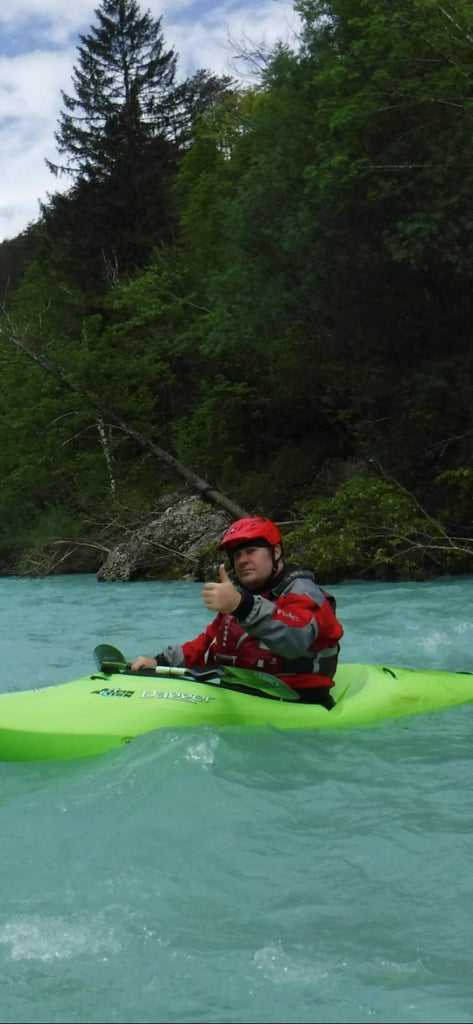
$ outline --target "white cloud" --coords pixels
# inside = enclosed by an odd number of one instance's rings
[[[298,23],[291,4],[278,2],[278,0],[267,0],[267,3],[226,3],[213,6],[191,25],[181,22],[169,22],[165,31],[167,37],[180,55],[184,73],[189,73],[194,67],[209,67],[221,73],[236,75],[244,70],[241,62],[232,59],[242,48],[250,51],[261,47],[272,47],[277,41],[293,42]]]
[[[58,107],[59,91],[71,77],[71,63],[74,59],[75,50],[70,51],[48,52],[38,50],[8,59],[0,57],[0,118],[16,118],[22,121],[31,118],[49,120],[51,115],[56,113]]]
[[[78,33],[87,33],[95,22],[94,11],[101,5],[98,0],[16,0],[1,0],[0,15],[0,142],[3,158],[0,164],[0,240],[14,237],[39,216],[39,200],[67,184],[53,177],[47,168],[45,160],[57,160],[54,137],[62,107],[61,90],[71,93],[73,68],[77,61]],[[291,0],[225,0],[215,3],[210,0],[168,0],[145,0],[139,5],[142,12],[149,10],[154,18],[163,17],[162,27],[166,45],[174,47],[179,57],[180,74],[186,75],[199,68],[235,76],[243,68],[231,58],[242,44],[250,50],[262,44],[272,46],[276,41],[291,42],[298,24]]]
[[[71,31],[77,31],[77,26],[87,22],[91,24],[94,10],[100,5],[92,0],[67,0],[66,4],[61,0],[2,0],[0,15],[0,23],[9,26],[19,25],[25,27],[33,19],[37,19],[52,27],[69,25]]]
[[[40,214],[38,198],[44,199],[58,187],[44,161],[57,158],[54,138],[60,105],[60,90],[69,84],[73,57],[73,50],[53,53],[37,51],[8,59],[0,58],[0,141],[3,157],[0,166],[0,239],[14,237]]]

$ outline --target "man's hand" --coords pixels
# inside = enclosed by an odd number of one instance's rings
[[[209,610],[226,614],[233,614],[238,607],[241,601],[241,595],[229,578],[224,565],[220,563],[219,568],[219,574],[220,582],[210,582],[205,584],[203,588],[203,599],[206,606]]]
[[[138,656],[131,665],[131,670],[135,672],[145,668],[155,668],[157,664],[155,657],[142,656]]]

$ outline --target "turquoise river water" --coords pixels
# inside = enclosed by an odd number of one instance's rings
[[[473,1022],[473,705],[335,734],[195,730],[151,733],[104,757],[59,763],[0,764],[0,1023],[50,1024],[128,1022],[135,1024],[219,1024],[402,1022]],[[87,575],[0,581],[0,604],[3,632],[0,691],[60,683],[94,671],[93,648],[102,641],[116,645],[129,658],[196,635],[208,620],[197,583],[100,584]],[[416,583],[346,583],[333,588],[345,630],[342,660],[473,671],[473,578]]]

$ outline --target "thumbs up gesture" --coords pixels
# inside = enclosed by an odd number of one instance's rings
[[[228,576],[224,564],[219,564],[219,582],[210,582],[205,584],[203,588],[203,597],[204,603],[209,610],[226,614],[232,614],[238,607],[241,601],[241,596],[239,592],[232,583]]]

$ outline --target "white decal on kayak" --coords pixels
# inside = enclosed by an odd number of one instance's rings
[[[192,703],[207,703],[215,699],[215,698],[205,695],[190,693],[183,693],[168,691],[145,690],[141,692],[141,697],[146,699],[150,698],[167,699],[180,700]]]

